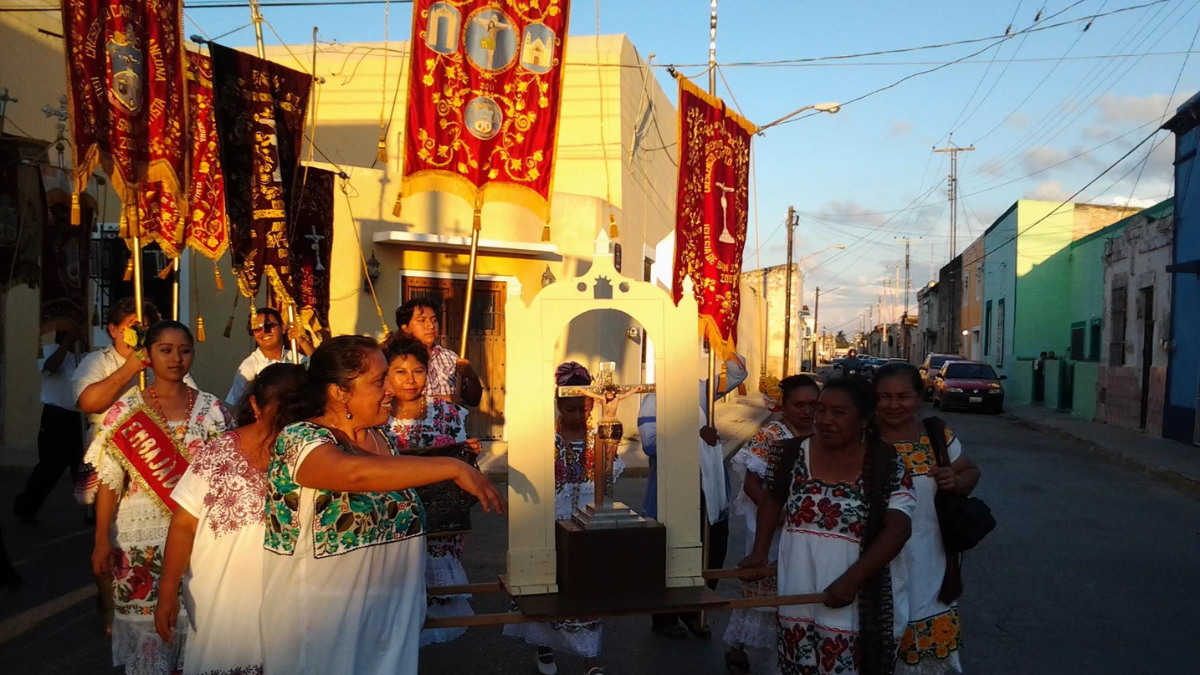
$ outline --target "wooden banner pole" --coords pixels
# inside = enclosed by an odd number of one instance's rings
[[[126,205],[127,224],[132,235],[132,255],[133,269],[132,280],[134,288],[134,295],[136,318],[139,326],[145,327],[145,318],[143,308],[143,286],[142,251],[140,233],[140,219],[138,207],[136,201],[132,206]],[[139,388],[144,390],[146,386],[146,376],[144,368],[138,375]]]
[[[173,278],[172,289],[172,318],[175,322],[180,320],[180,257],[176,257],[172,263]]]
[[[474,213],[472,235],[470,249],[468,273],[466,283],[466,288],[462,331],[460,341],[459,359],[467,359],[467,350],[474,282],[476,274],[479,241],[481,228],[481,209],[476,209]]]

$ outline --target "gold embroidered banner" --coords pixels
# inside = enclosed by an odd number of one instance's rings
[[[62,15],[68,76],[76,195],[84,191],[97,164],[103,165],[123,203],[131,209],[136,203],[140,184],[158,182],[179,201],[185,203],[186,196],[181,189],[185,167],[184,153],[186,112],[180,0],[62,0]],[[79,224],[78,209],[73,207],[72,223]]]
[[[757,127],[725,106],[721,99],[710,96],[683,78],[679,78],[679,161],[673,295],[676,303],[682,298],[684,278],[691,278],[700,313],[700,332],[724,360],[735,352],[740,304],[740,273],[747,228],[750,137],[757,132]]]
[[[454,193],[479,209],[485,201],[505,201],[529,208],[549,222],[557,125],[561,101],[563,63],[567,36],[569,0],[416,0],[414,11],[401,197],[432,190]]]

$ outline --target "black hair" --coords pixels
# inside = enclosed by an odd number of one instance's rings
[[[346,390],[350,389],[355,378],[365,372],[371,354],[380,350],[379,344],[372,338],[364,336],[348,335],[335,337],[323,342],[310,356],[307,377],[308,402],[318,413],[326,408],[328,401],[327,386],[332,384]]]
[[[137,313],[137,306],[134,297],[124,297],[109,306],[107,314],[107,325],[116,326]],[[148,324],[157,323],[161,315],[155,304],[146,299],[142,304],[144,321]]]
[[[850,398],[851,403],[858,413],[860,418],[868,422],[868,430],[873,430],[876,405],[874,393],[866,382],[858,377],[842,377],[833,379],[826,384],[822,391],[822,396],[832,391],[842,391]]]
[[[281,327],[283,324],[283,319],[281,314],[277,309],[267,306],[269,307],[260,307],[255,310],[257,314],[264,315],[273,316]],[[252,319],[248,317],[247,329],[250,334],[253,334],[254,325]]]
[[[587,386],[591,385],[592,381],[582,374],[572,374],[561,383],[558,385],[561,386],[569,387],[576,386]]]
[[[426,308],[432,311],[435,316],[440,322],[441,308],[439,303],[434,299],[427,297],[412,297],[397,309],[395,315],[398,327],[402,328],[410,323],[417,309],[422,308]]]
[[[147,349],[161,338],[162,334],[169,330],[177,330],[183,332],[187,337],[189,344],[194,345],[195,340],[191,331],[186,325],[180,322],[171,320],[164,320],[153,324],[146,332],[144,341],[144,345]]]
[[[399,332],[391,334],[381,346],[389,366],[397,358],[411,357],[416,359],[423,367],[428,368],[430,355],[428,350],[424,344],[408,335]]]
[[[891,378],[906,378],[913,389],[919,396],[924,394],[926,385],[925,380],[917,367],[909,363],[899,362],[891,362],[879,368],[876,372],[873,379],[873,389],[877,391],[882,381]]]
[[[793,391],[803,388],[811,388],[819,392],[820,388],[817,382],[811,377],[807,375],[793,375],[784,378],[779,384],[781,392],[781,398],[786,399]]]
[[[267,431],[270,436],[276,436],[286,425],[318,415],[306,393],[306,369],[303,365],[284,363],[275,363],[266,367],[250,383],[235,412],[236,426],[246,426],[257,421],[251,402],[251,399],[262,409],[275,405],[275,413],[271,427]]]

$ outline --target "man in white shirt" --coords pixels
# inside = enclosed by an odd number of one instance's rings
[[[397,323],[401,331],[424,344],[430,355],[425,393],[468,407],[478,407],[482,398],[482,383],[468,360],[462,358],[454,352],[439,345],[440,329],[439,315],[441,308],[432,300],[422,297],[413,297],[396,310]]]
[[[79,340],[73,335],[59,330],[55,345],[43,345],[42,357],[38,362],[41,379],[40,399],[43,405],[38,436],[38,461],[27,481],[24,491],[15,498],[14,515],[23,522],[35,523],[37,514],[46,499],[65,471],[77,472],[83,456],[84,442],[81,416],[76,408],[71,383],[80,358],[76,346]]]
[[[263,369],[272,364],[292,362],[291,351],[285,347],[281,314],[273,308],[265,307],[257,309],[248,326],[248,330],[258,347],[239,366],[225,400],[230,408],[237,408],[249,385]],[[312,349],[306,338],[293,328],[289,333],[297,336],[299,349],[306,355],[311,353]]]

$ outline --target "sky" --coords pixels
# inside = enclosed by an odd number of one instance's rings
[[[949,258],[948,154],[931,152],[949,142],[976,150],[959,154],[958,253],[967,247],[1019,198],[1064,201],[1107,171],[1073,201],[1148,206],[1171,196],[1174,138],[1162,131],[1114,167],[1109,167],[1145,138],[1200,88],[1200,58],[1190,58],[1200,27],[1200,0],[1031,0],[867,2],[863,1],[725,0],[719,4],[717,55],[722,77],[717,93],[760,126],[811,103],[850,101],[888,85],[896,86],[845,105],[838,114],[803,115],[754,139],[756,199],[751,212],[745,270],[785,261],[784,219],[789,205],[799,212],[795,258],[804,258],[805,305],[812,305],[815,287],[822,287],[820,325],[852,334],[904,259],[903,237],[911,241],[912,308],[915,313],[916,293]],[[707,61],[710,6],[707,0],[601,0],[573,0],[569,34],[586,35],[602,34],[626,33],[642,55],[654,54],[659,81],[667,92],[676,91],[664,66],[674,63],[691,76]],[[384,5],[330,7],[264,7],[266,44],[310,45],[315,24],[321,41],[376,41],[384,39]],[[233,46],[254,44],[248,9],[187,8],[184,33],[202,32]],[[391,3],[389,39],[407,39],[411,31],[411,3]],[[874,56],[832,60],[824,58],[982,39],[995,39]],[[800,59],[824,59],[797,63],[765,63]]]

